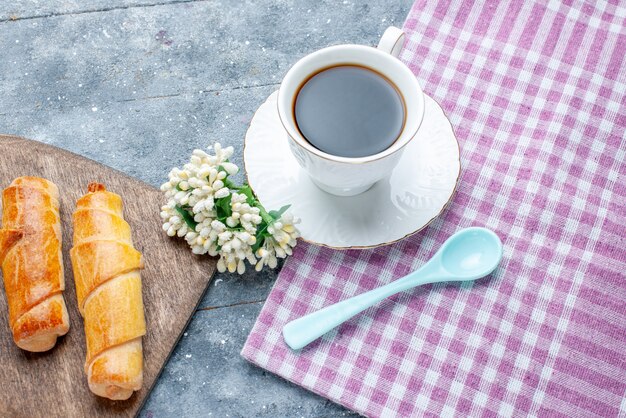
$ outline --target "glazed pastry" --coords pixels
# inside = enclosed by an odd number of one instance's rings
[[[70,252],[74,274],[79,309],[83,317],[87,347],[85,369],[91,391],[97,395],[115,400],[125,400],[142,387],[143,372],[142,337],[146,332],[139,270],[143,267],[142,255],[132,246],[130,225],[123,218],[121,196],[108,192],[103,184],[91,183],[88,188],[88,193],[78,200],[76,210],[73,215],[74,237],[74,246]]]
[[[59,193],[56,185],[45,179],[33,177],[21,177],[16,179],[2,193],[3,210],[2,215],[3,228],[0,232],[0,262],[9,310],[9,322],[15,343],[22,349],[33,352],[47,351],[56,345],[57,337],[67,333],[70,327],[68,313],[62,293],[65,287],[62,254],[61,250],[62,242],[59,209]]]

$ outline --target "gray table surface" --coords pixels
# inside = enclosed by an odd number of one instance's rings
[[[408,0],[388,1],[245,0],[241,1],[183,0],[26,0],[0,1],[0,133],[16,134],[64,148],[130,174],[157,187],[172,166],[183,164],[194,148],[202,148],[216,140],[235,147],[235,162],[241,166],[243,139],[253,113],[271,92],[277,89],[285,72],[298,58],[321,47],[342,43],[375,44],[387,25],[401,26],[412,2]],[[349,411],[246,362],[239,353],[278,274],[278,269],[240,275],[217,274],[140,414],[144,417],[187,416],[246,417],[353,416]]]

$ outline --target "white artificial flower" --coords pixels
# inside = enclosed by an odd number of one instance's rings
[[[238,225],[242,226],[244,230],[251,234],[256,234],[257,225],[261,223],[263,218],[259,215],[260,209],[256,207],[252,207],[247,202],[247,197],[243,194],[232,192],[231,205],[232,215],[226,219],[227,225],[234,228]]]
[[[263,246],[257,250],[256,254],[258,261],[255,267],[255,271],[260,271],[263,267],[263,266],[267,265],[271,268],[275,268],[277,265],[277,259],[275,250],[274,239],[266,239]]]
[[[228,174],[229,175],[233,175],[237,174],[239,170],[238,166],[233,163],[229,162],[223,162],[222,164],[221,162],[221,166]]]
[[[182,169],[173,168],[168,175],[168,180],[161,187],[169,202],[161,208],[164,231],[170,236],[184,237],[194,254],[208,254],[212,256],[219,256],[217,267],[220,272],[226,271],[244,274],[246,261],[258,270],[267,265],[272,268],[277,267],[277,258],[284,258],[291,253],[299,234],[295,226],[298,222],[291,214],[285,214],[278,220],[271,222],[265,231],[258,231],[259,225],[263,223],[262,210],[267,221],[267,216],[259,202],[252,196],[248,202],[248,192],[237,193],[241,188],[236,187],[226,178],[239,172],[237,165],[228,161],[234,152],[232,147],[224,148],[218,143],[209,148],[209,153],[201,150],[194,150],[189,162],[184,165]],[[230,217],[218,219],[217,201],[225,202],[219,199],[229,199],[230,207]],[[257,243],[257,239],[263,239],[262,245],[255,251],[251,250]]]
[[[163,225],[163,229],[167,234],[169,236],[176,236],[183,237],[189,230],[188,226],[182,218],[180,214],[176,209],[176,204],[173,200],[169,200],[166,205],[162,206],[160,214],[164,222]]]
[[[214,200],[228,196],[229,192],[223,181],[231,171],[236,173],[238,170],[237,166],[226,161],[233,154],[233,147],[222,148],[218,142],[214,147],[218,155],[212,156],[201,150],[195,149],[190,160],[182,169],[175,168],[171,170],[168,176],[169,180],[161,186],[161,190],[165,192],[166,197],[173,199],[177,205],[184,207],[188,206],[192,208],[194,213],[214,208]],[[229,169],[219,170],[223,163],[227,165]]]
[[[250,234],[246,231],[236,231],[226,230],[218,235],[218,245],[220,245],[220,259],[217,266],[219,271],[223,272],[227,270],[232,273],[236,271],[240,274],[245,273],[245,268],[244,259],[253,265],[257,262],[252,250],[252,246],[256,241],[256,237]]]
[[[223,164],[227,162],[234,152],[234,148],[231,146],[224,148],[223,149],[220,143],[216,143],[212,146],[209,146],[208,149],[214,151],[214,155],[209,154],[201,150],[197,149],[193,151],[192,156],[192,162],[202,164],[207,164],[213,167],[218,167]]]
[[[216,219],[214,219],[215,213],[213,212],[203,212],[195,215],[194,220],[198,222],[195,231],[189,232],[185,237],[192,250],[196,254],[207,254],[214,256],[218,254],[217,246],[218,234],[224,231],[226,227],[223,223]]]
[[[301,221],[290,213],[286,213],[281,216],[281,218],[268,226],[268,231],[272,236],[276,243],[275,247],[277,258],[284,258],[288,255],[292,255],[292,248],[296,246],[297,239],[300,235],[295,225]]]
[[[272,235],[266,238],[262,247],[257,250],[256,255],[258,259],[255,269],[259,271],[266,265],[273,269],[277,266],[277,258],[284,258],[288,255],[292,255],[292,249],[297,243],[297,239],[299,236],[299,232],[295,226],[295,224],[299,223],[299,219],[295,218],[291,213],[286,213],[281,216],[281,218],[268,226],[268,232]]]

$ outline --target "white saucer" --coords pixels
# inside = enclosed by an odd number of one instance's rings
[[[460,173],[459,147],[451,125],[440,106],[431,97],[425,96],[425,117],[417,135],[406,147],[400,161],[390,176],[380,181],[364,193],[350,197],[338,197],[320,190],[300,167],[289,149],[288,137],[279,120],[276,100],[278,92],[274,92],[257,111],[246,134],[244,149],[244,164],[249,184],[265,207],[270,210],[290,204],[292,213],[302,220],[298,227],[304,240],[316,244],[341,249],[374,247],[389,244],[419,231],[440,214],[453,195]]]

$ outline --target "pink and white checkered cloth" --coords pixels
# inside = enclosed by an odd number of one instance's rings
[[[604,417],[626,416],[626,5],[618,0],[600,1],[434,1],[418,0],[403,26],[408,36],[401,58],[410,66],[427,93],[441,103],[456,130],[461,148],[462,175],[457,193],[448,209],[424,231],[397,244],[373,250],[336,251],[301,243],[285,265],[241,353],[252,362],[314,392],[367,416],[521,416]],[[503,262],[493,275],[476,283],[432,285],[399,295],[365,312],[298,353],[284,345],[280,329],[290,320],[401,277],[422,265],[453,232],[471,225],[490,227],[502,238],[505,247]]]

